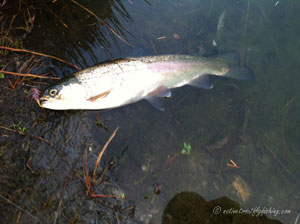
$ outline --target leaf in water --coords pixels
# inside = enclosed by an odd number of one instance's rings
[[[188,149],[186,154],[189,155],[191,154],[191,149]]]
[[[5,78],[5,74],[1,72],[0,73],[0,79],[4,79]]]

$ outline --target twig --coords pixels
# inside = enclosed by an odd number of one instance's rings
[[[149,39],[151,44],[154,52],[157,56],[158,54],[157,50],[154,44],[150,38]]]
[[[7,78],[7,79],[11,87],[12,88],[7,88],[12,90],[13,90],[20,86],[21,86],[21,85],[26,77],[22,77],[22,79],[19,79],[19,76],[14,83],[14,85],[8,77]],[[8,87],[4,87],[6,88]]]
[[[87,195],[90,195],[92,197],[97,197],[110,198],[114,198],[118,199],[123,198],[117,195],[112,195],[98,194],[94,193],[91,191],[91,187],[90,178],[87,166],[87,146],[84,151],[83,162],[83,171],[86,185],[87,189]],[[117,128],[107,142],[106,147],[107,147],[109,143],[112,139],[116,133],[119,127],[117,127]],[[105,147],[104,145],[103,149]]]
[[[22,213],[23,212],[19,211],[16,222],[16,224],[19,224],[22,214]]]
[[[105,167],[101,173],[100,177],[95,181],[95,185],[97,185],[102,182],[102,180],[106,173],[115,163],[115,158],[113,157],[109,162],[106,167]]]
[[[162,170],[165,170],[166,166],[174,160],[179,154],[179,152],[176,152],[171,158],[168,154],[168,158],[162,168]]]
[[[247,12],[245,21],[244,30],[244,36],[246,33],[247,25],[249,13],[249,11],[251,0],[248,0]]]
[[[65,182],[61,195],[61,201],[60,199],[58,207],[53,224],[56,224],[57,220],[60,215],[61,211],[62,201],[64,197],[64,193],[66,189],[68,182],[69,184],[70,176],[71,176],[70,174]]]
[[[1,72],[7,74],[26,77],[31,77],[43,79],[61,79],[58,77],[49,77],[38,75],[27,73],[28,74],[20,73],[12,72],[1,70],[0,71]]]
[[[212,9],[214,4],[214,0],[211,0],[210,9],[209,10],[208,17],[210,17]]]
[[[87,190],[88,190],[87,194],[90,193],[91,193],[90,188],[91,187],[89,174],[87,166],[87,146],[84,151],[83,164],[83,171],[86,184]]]
[[[12,48],[3,46],[0,46],[0,49],[8,50],[18,52],[22,52],[29,53],[37,55],[51,58],[64,63],[69,65],[77,69],[78,70],[82,69],[81,68],[71,63],[57,57],[41,53],[29,50],[23,49]]]
[[[46,143],[55,149],[55,150],[61,158],[63,160],[68,164],[66,160],[65,160],[60,152],[50,141],[45,139],[41,137],[28,134],[20,133],[19,131],[8,128],[0,125],[0,128],[11,132],[19,134],[23,136],[26,136],[38,139]]]
[[[275,50],[276,55],[280,61],[281,58],[280,55],[279,50],[275,42],[273,37],[271,36],[270,38]]]
[[[141,183],[142,185],[143,183],[143,182],[147,175],[148,175],[149,170],[148,168],[145,172],[144,176],[140,179],[134,182],[133,184],[136,185]]]
[[[95,185],[97,185],[102,182],[102,180],[104,176],[110,167],[109,163],[104,169],[101,174],[99,178],[95,181]]]
[[[279,159],[271,149],[266,143],[263,144],[267,147],[266,148],[271,154],[280,165],[290,176],[294,180],[300,185],[300,182],[293,174]]]
[[[300,216],[300,211],[299,214],[297,216],[294,224],[297,224],[297,222]]]
[[[231,162],[226,164],[226,165],[233,168],[241,168],[232,160],[229,161]]]
[[[93,181],[95,181],[96,172],[101,160],[103,154],[111,141],[115,136],[119,128],[120,127],[117,127],[108,140],[103,147],[99,154],[94,168],[93,175]]]
[[[196,9],[195,9],[188,11],[184,13],[183,14],[183,15],[187,15],[198,11],[202,8],[198,8]]]
[[[41,223],[45,223],[43,222],[38,218],[32,215],[31,213],[17,205],[17,204],[14,203],[10,200],[0,194],[0,198],[1,198],[7,202],[8,203],[12,205],[21,211],[25,213],[29,216],[33,218],[39,222]]]
[[[120,199],[123,197],[116,195],[111,195],[97,194],[91,193],[91,197],[96,197],[109,198],[113,198]]]
[[[74,0],[71,0],[72,2],[86,11],[92,15],[97,19],[105,26],[114,34],[122,41],[126,44],[131,47],[135,47],[123,38],[115,31],[106,23],[105,22],[104,20],[99,17],[94,13],[79,3]]]

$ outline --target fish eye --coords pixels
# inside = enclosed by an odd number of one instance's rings
[[[49,92],[50,96],[54,97],[55,96],[57,95],[58,91],[57,89],[50,89]]]

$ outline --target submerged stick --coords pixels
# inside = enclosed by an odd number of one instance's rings
[[[270,153],[273,157],[279,164],[289,175],[292,179],[300,185],[300,182],[293,174],[283,163],[275,154],[271,149],[266,143],[264,143],[265,147]]]
[[[54,56],[49,55],[33,51],[24,49],[10,48],[11,47],[0,46],[0,49],[8,50],[18,52],[22,52],[29,53],[37,55],[51,58],[58,61],[62,62],[71,66],[77,69],[77,70],[81,70],[81,68],[69,62]]]
[[[99,154],[94,168],[93,175],[93,181],[95,181],[96,172],[101,160],[103,154],[111,141],[115,136],[119,128],[120,127],[117,127],[110,137],[105,144]]]
[[[56,147],[48,140],[38,136],[28,134],[20,133],[19,131],[9,128],[5,127],[0,125],[0,128],[11,132],[19,134],[23,136],[27,136],[38,139],[46,143],[51,146],[51,147],[55,149],[55,150],[62,159],[63,160],[66,162],[67,162],[63,157],[61,153],[60,152],[57,147]]]
[[[20,73],[12,72],[1,70],[0,71],[1,72],[7,74],[18,76],[29,77],[31,77],[43,79],[61,79],[58,77],[50,77],[38,75],[27,73]]]
[[[99,17],[94,13],[79,3],[74,0],[71,0],[72,2],[92,15],[97,19],[105,26],[114,34],[122,41],[126,44],[131,47],[135,47],[123,38],[115,31],[106,23],[105,22],[104,20]]]
[[[95,197],[108,198],[113,198],[120,199],[123,198],[117,195],[111,195],[97,194],[91,193],[91,197]]]
[[[208,16],[210,17],[213,6],[214,2],[214,0],[211,0],[210,8],[209,11]]]
[[[32,215],[31,213],[17,205],[17,204],[14,203],[10,200],[0,194],[0,198],[1,198],[7,202],[8,203],[12,205],[29,216],[41,223],[45,223],[43,222],[38,218]]]
[[[251,0],[248,0],[247,12],[245,21],[244,30],[244,36],[246,34],[247,26],[248,21],[249,11]]]
[[[83,159],[83,172],[87,189],[87,195],[89,195],[92,197],[112,198],[120,199],[124,197],[121,196],[115,195],[113,195],[97,194],[92,192],[91,189],[90,175],[89,174],[87,164],[87,147],[85,147]],[[100,162],[102,155],[110,142],[112,140],[116,133],[119,127],[117,127],[101,151],[98,157],[95,168],[96,169]],[[96,178],[94,177],[93,177],[94,179]],[[99,159],[99,163],[98,161]],[[100,178],[102,178],[101,176]]]
[[[83,172],[85,180],[86,185],[88,192],[86,192],[91,194],[91,192],[90,187],[91,187],[89,174],[87,166],[87,146],[84,151],[83,164]]]
[[[65,191],[70,179],[70,174],[67,178],[67,180],[66,180],[61,193],[61,198],[59,202],[58,208],[55,214],[54,220],[53,224],[56,224],[57,222],[57,220],[61,213],[62,202],[63,200]]]

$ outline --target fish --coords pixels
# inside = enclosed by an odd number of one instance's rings
[[[252,72],[249,68],[239,65],[239,56],[233,52],[215,57],[205,57],[186,55],[168,55],[150,56],[132,57],[107,61],[99,64],[76,72],[64,78],[57,83],[45,89],[39,100],[41,107],[54,110],[95,110],[108,109],[120,107],[137,102],[144,99],[148,101],[156,108],[161,111],[165,109],[163,98],[171,97],[171,89],[189,85],[205,89],[211,89],[213,86],[212,76],[217,76],[243,80],[254,80],[254,76]]]

